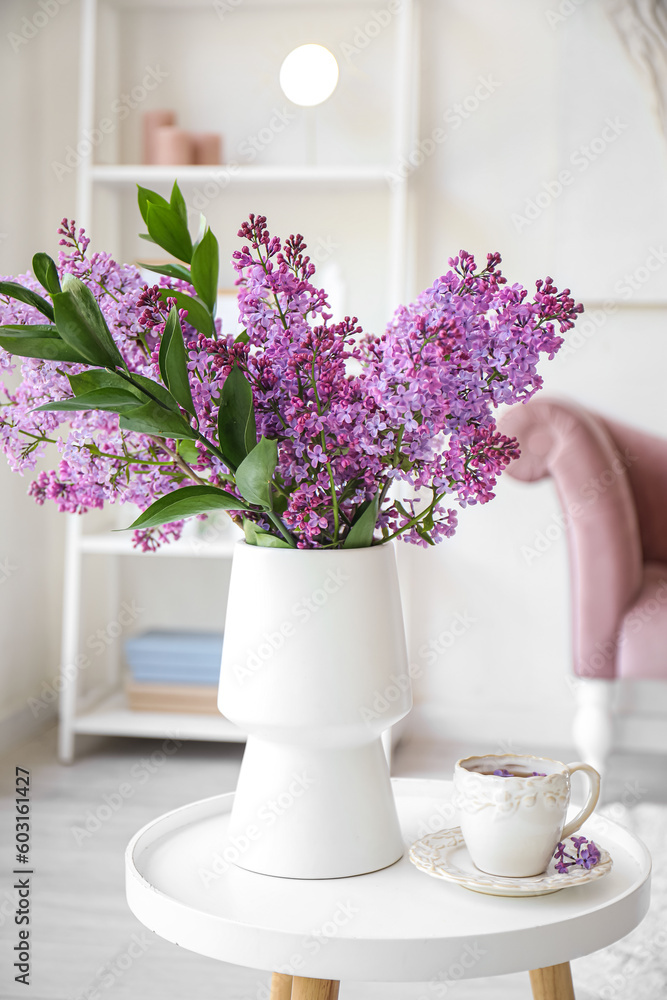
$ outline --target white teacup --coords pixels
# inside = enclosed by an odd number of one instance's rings
[[[464,758],[457,762],[454,773],[454,803],[460,813],[461,831],[471,858],[476,867],[485,873],[508,877],[527,877],[542,873],[546,868],[558,843],[578,830],[593,811],[599,798],[600,776],[592,766],[579,762],[566,764],[543,757],[506,754],[491,754]],[[571,789],[570,776],[574,771],[583,771],[589,776],[590,788],[586,804],[572,821],[565,823]],[[510,777],[493,774],[499,770],[511,771]]]

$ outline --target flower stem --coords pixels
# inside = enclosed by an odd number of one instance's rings
[[[32,433],[24,429],[18,428],[20,434],[27,436],[34,439],[39,443],[57,444],[57,441],[44,436],[40,436]]]
[[[160,439],[158,442],[160,446],[172,459],[174,464],[178,466],[189,478],[199,485],[210,485],[206,480],[197,475],[185,460],[175,451],[168,447],[164,441]]]
[[[227,460],[221,449],[208,440],[199,430],[194,430],[198,441],[213,455],[221,460],[226,467],[230,467]]]
[[[339,504],[336,493],[335,480],[331,464],[327,456],[326,465],[330,483],[332,502],[332,506],[334,521],[334,529],[333,542],[335,545],[338,541],[340,521]],[[318,415],[322,415],[322,409],[318,391],[315,370],[316,351],[314,349],[311,367],[311,382],[317,409]],[[325,434],[322,428],[321,435],[321,446],[325,455],[327,455]]]
[[[431,513],[432,513],[437,503],[447,494],[444,492],[437,496],[434,490],[434,494],[432,502],[426,510],[421,512],[408,521],[408,523],[390,535],[383,539],[383,543],[390,541],[399,536],[417,524]]]
[[[113,453],[101,451],[96,445],[88,444],[83,446],[92,454],[96,457],[100,457],[106,459],[111,459],[129,464],[133,464],[150,466],[169,467],[173,465],[173,461],[165,462],[132,457],[124,455],[120,455]]]

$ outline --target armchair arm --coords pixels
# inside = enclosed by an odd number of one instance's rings
[[[540,398],[514,407],[498,422],[501,432],[519,440],[522,455],[507,468],[513,478],[530,482],[552,476],[566,520],[572,597],[573,668],[576,675],[587,677],[608,678],[615,677],[619,629],[624,614],[639,592],[642,578],[642,551],[637,516],[624,462],[602,424],[592,415],[575,404]]]

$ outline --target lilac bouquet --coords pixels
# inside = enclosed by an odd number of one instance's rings
[[[238,233],[244,243],[235,254],[241,335],[228,334],[215,318],[219,244],[206,226],[194,243],[188,230],[186,206],[176,183],[169,200],[139,187],[139,207],[151,240],[179,262],[150,267],[161,276],[150,288],[136,267],[117,264],[107,253],[90,253],[88,236],[63,219],[58,263],[42,252],[33,257],[33,274],[0,281],[0,369],[12,370],[20,356],[22,380],[17,388],[2,387],[0,442],[13,470],[37,472],[28,490],[38,503],[53,499],[61,510],[80,513],[108,502],[129,501],[146,509],[133,523],[136,543],[148,549],[179,535],[185,518],[225,509],[242,528],[250,545],[306,548],[364,547],[397,538],[429,546],[455,533],[457,506],[491,500],[497,476],[517,453],[516,441],[498,433],[492,410],[500,404],[527,400],[542,384],[536,369],[541,353],[552,358],[583,307],[548,279],[536,282],[535,296],[501,276],[499,254],[489,254],[483,268],[465,251],[450,261],[450,270],[408,306],[399,307],[382,336],[364,335],[355,318],[334,322],[302,237],[271,238],[264,217],[251,215]],[[61,453],[57,469],[36,471],[37,461],[49,444]]]

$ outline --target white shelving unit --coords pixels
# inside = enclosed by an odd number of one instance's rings
[[[206,558],[231,558],[233,550],[232,544],[227,542],[211,542],[199,541],[195,538],[183,538],[178,541],[162,547],[150,555],[154,558],[175,557]],[[79,550],[84,554],[113,555],[141,555],[133,545],[131,539],[126,535],[119,536],[111,533],[101,534],[81,534],[78,543]]]
[[[59,757],[64,764],[74,760],[76,735],[82,734],[240,742],[246,738],[237,727],[221,716],[185,713],[136,711],[128,709],[121,689],[122,667],[118,643],[111,647],[105,679],[82,698],[79,690],[80,624],[82,593],[89,560],[106,560],[106,578],[112,615],[118,607],[118,558],[174,560],[193,559],[231,560],[234,543],[233,537],[211,542],[188,537],[160,548],[154,553],[146,554],[134,548],[129,534],[115,532],[88,534],[83,531],[82,518],[75,515],[68,518],[64,577],[59,742]],[[165,572],[175,571],[166,566]]]
[[[135,164],[95,164],[93,157],[84,157],[78,169],[77,222],[89,231],[95,216],[96,195],[103,189],[122,191],[132,184],[171,186],[176,177],[185,185],[225,179],[223,198],[242,188],[256,184],[265,188],[268,184],[280,192],[301,184],[311,193],[321,187],[323,193],[344,197],[345,192],[382,191],[387,203],[388,232],[385,267],[381,269],[386,276],[386,316],[391,315],[398,304],[405,301],[410,293],[412,242],[409,206],[411,174],[401,183],[388,183],[388,174],[394,174],[397,165],[406,160],[418,137],[419,0],[404,0],[386,30],[392,34],[393,53],[387,73],[391,139],[388,161],[370,164],[328,165],[231,164],[215,166],[166,166]],[[208,0],[82,0],[79,112],[80,135],[90,134],[96,127],[98,13],[102,5],[120,15],[125,11],[144,8],[158,16],[161,11],[213,11],[214,5]],[[254,11],[259,23],[267,10],[303,11],[304,16],[324,9],[357,12],[360,23],[373,18],[375,7],[372,0],[243,0],[244,14]],[[115,24],[105,42],[111,50],[119,47],[118,28]],[[357,233],[350,233],[350,240],[358,240]]]
[[[391,25],[394,35],[391,163],[367,165],[306,166],[256,165],[170,167],[135,164],[100,165],[85,157],[78,168],[77,223],[92,232],[98,192],[105,190],[122,194],[131,185],[171,185],[176,177],[185,184],[225,178],[225,192],[251,185],[274,186],[279,192],[296,186],[328,196],[344,197],[346,192],[384,191],[387,201],[389,238],[386,250],[387,303],[388,315],[409,293],[410,228],[408,215],[409,177],[404,183],[388,185],[387,174],[412,149],[417,118],[416,69],[418,62],[416,19],[417,0],[404,0]],[[74,760],[76,734],[97,734],[237,742],[244,740],[244,734],[222,717],[177,713],[131,711],[126,706],[120,686],[121,674],[119,653],[112,657],[104,682],[83,698],[79,690],[77,660],[79,653],[82,591],[88,560],[105,560],[110,593],[116,596],[119,558],[177,558],[231,559],[233,541],[205,542],[188,539],[166,546],[149,556],[135,550],[128,535],[85,534],[79,516],[69,517],[66,542],[62,632],[59,755],[63,763]],[[98,72],[98,9],[103,2],[120,10],[132,5],[119,0],[82,0],[80,48],[79,134],[90,134],[95,127]],[[270,7],[349,7],[371,14],[374,4],[362,0],[271,0]],[[193,0],[171,0],[167,3],[139,0],[158,17],[162,9],[187,9],[206,6]],[[257,6],[259,17],[264,0],[247,0],[247,6]]]
[[[337,167],[305,166],[284,167],[275,165],[257,166],[238,166],[232,171],[224,166],[197,166],[187,165],[176,168],[169,166],[143,165],[98,165],[91,168],[92,183],[123,184],[173,183],[176,171],[180,182],[203,182],[216,179],[223,176],[233,184],[299,183],[330,184],[379,184],[386,186],[386,173],[382,166]]]
[[[182,740],[203,740],[223,742],[244,742],[244,733],[223,717],[182,713],[132,711],[127,709],[122,693],[118,692],[105,698],[93,708],[77,715],[74,725],[74,732],[80,734],[111,735],[156,738],[176,738]]]

